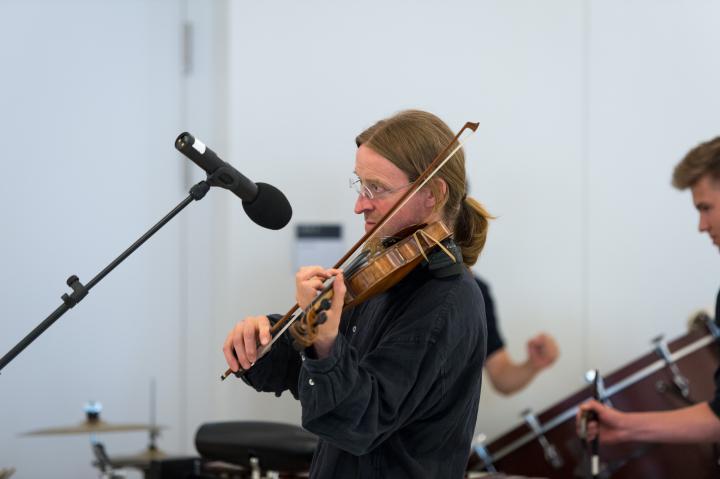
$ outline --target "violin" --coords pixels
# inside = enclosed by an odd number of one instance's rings
[[[400,232],[382,242],[383,249],[374,251],[368,247],[344,270],[344,279],[346,287],[343,308],[354,306],[389,289],[401,280],[420,263],[423,258],[427,260],[427,253],[437,246],[441,248],[457,263],[457,258],[442,245],[440,242],[450,237],[452,233],[441,220],[427,225],[415,225]],[[317,334],[317,327],[325,322],[324,311],[330,308],[334,294],[332,284],[336,278],[332,278],[295,322],[290,330],[298,349],[304,349],[312,344]]]
[[[462,134],[467,130],[472,135],[480,124],[467,122],[396,203],[390,209],[336,264],[334,269],[343,268],[347,290],[344,300],[343,308],[356,305],[389,289],[400,281],[422,261],[430,250],[439,247],[447,254],[457,260],[441,243],[453,234],[442,221],[403,230],[387,241],[371,241],[385,224],[445,165],[462,146],[469,136],[459,142]],[[300,306],[296,304],[278,321],[270,328],[271,341],[258,349],[258,359],[268,352],[275,341],[291,326],[296,349],[304,349],[312,344],[317,334],[317,329],[326,319],[325,311],[330,308],[333,292],[331,278],[323,289],[304,311],[294,314]],[[221,376],[222,381],[232,374],[239,378],[246,372],[241,366],[236,373],[229,368]],[[362,250],[348,265],[343,267],[348,259],[362,246]]]

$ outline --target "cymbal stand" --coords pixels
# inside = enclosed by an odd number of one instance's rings
[[[157,451],[157,447],[156,440],[160,433],[159,429],[156,422],[156,385],[155,378],[152,377],[150,387],[150,420],[149,439],[148,450],[153,451]]]
[[[91,438],[91,445],[93,453],[96,459],[92,464],[100,469],[101,474],[100,479],[125,479],[126,476],[114,470],[109,457],[106,452],[103,444],[95,439],[94,433]]]

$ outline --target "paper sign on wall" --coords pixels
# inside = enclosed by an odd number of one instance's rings
[[[319,265],[328,268],[332,267],[342,256],[345,252],[342,236],[342,226],[338,224],[297,224],[295,231],[296,243],[294,259],[295,270],[302,266]]]

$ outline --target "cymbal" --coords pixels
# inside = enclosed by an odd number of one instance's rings
[[[155,426],[147,424],[137,423],[114,424],[99,419],[95,420],[87,420],[72,426],[48,428],[31,431],[21,434],[27,436],[54,435],[83,434],[114,432],[147,431],[156,431],[164,428],[161,426]]]
[[[116,468],[129,467],[145,468],[149,467],[151,461],[169,458],[170,456],[161,450],[156,448],[148,448],[137,454],[119,456],[110,456],[109,459],[112,466]]]

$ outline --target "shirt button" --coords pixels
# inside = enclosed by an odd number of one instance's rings
[[[355,333],[356,333],[357,329],[357,327],[355,324],[352,328],[352,332]]]
[[[311,377],[308,382],[310,386],[314,386],[315,383],[313,379]]]

